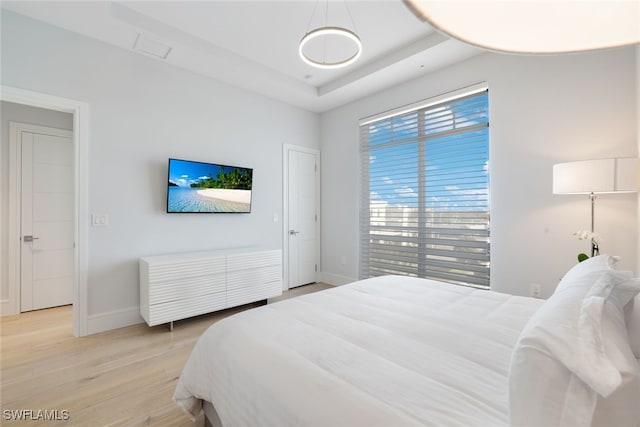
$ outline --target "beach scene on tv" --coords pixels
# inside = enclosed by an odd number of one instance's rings
[[[186,213],[250,213],[251,206],[252,169],[182,160],[170,159],[169,164],[169,171],[167,207],[167,212]]]

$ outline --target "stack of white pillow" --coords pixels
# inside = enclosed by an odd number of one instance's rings
[[[617,258],[606,255],[601,255],[577,264],[563,277],[554,293],[531,318],[521,333],[512,356],[509,377],[509,417],[511,426],[640,426],[640,298],[640,278],[634,278],[632,273],[613,269]]]

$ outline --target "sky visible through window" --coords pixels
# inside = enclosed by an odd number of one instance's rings
[[[488,141],[488,93],[437,107],[421,113],[416,112],[369,124],[370,190],[370,200],[401,206],[419,207],[420,178],[424,185],[426,209],[442,210],[489,211],[488,178],[489,146]],[[425,163],[423,176],[419,173],[421,161]],[[420,139],[425,140],[424,147],[420,148]],[[417,114],[424,114],[421,119]]]

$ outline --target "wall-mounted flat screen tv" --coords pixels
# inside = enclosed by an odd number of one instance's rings
[[[252,181],[253,170],[248,168],[170,158],[168,164],[167,213],[251,213]]]

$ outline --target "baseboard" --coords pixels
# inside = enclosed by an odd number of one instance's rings
[[[120,328],[142,323],[145,321],[140,314],[139,306],[125,309],[117,310],[110,312],[88,315],[87,329],[88,335],[94,334]]]
[[[339,286],[347,284],[356,281],[358,279],[326,272],[320,272],[320,281],[334,286]]]
[[[9,299],[2,299],[4,300],[0,300],[0,315],[2,316],[6,316],[19,314],[19,311],[16,310],[13,304],[10,303]]]

